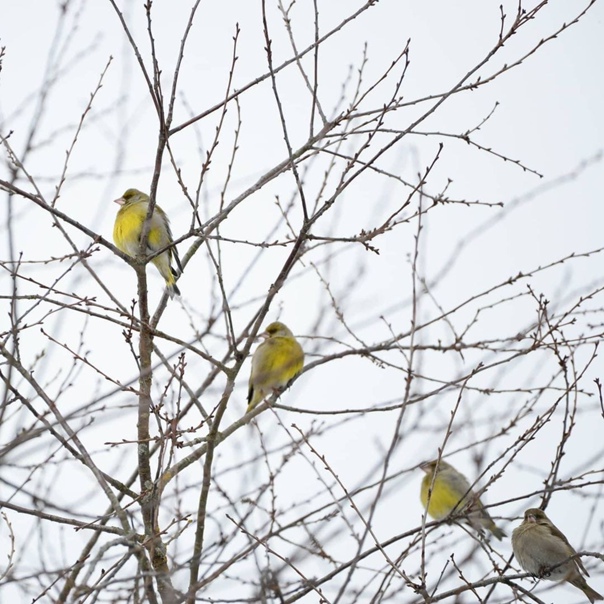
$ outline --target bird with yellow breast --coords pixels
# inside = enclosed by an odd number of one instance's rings
[[[140,240],[149,206],[149,196],[136,189],[129,189],[120,197],[114,201],[121,206],[117,213],[114,224],[113,237],[116,247],[129,256],[136,257],[139,252]],[[165,281],[168,292],[171,298],[181,293],[176,284],[176,278],[178,274],[171,265],[172,258],[174,258],[179,269],[182,273],[182,267],[175,247],[168,247],[173,241],[168,218],[164,211],[156,204],[150,220],[147,243],[146,253],[150,255],[167,248],[151,260]]]
[[[261,335],[266,338],[257,348],[252,357],[252,366],[249,380],[247,406],[246,413],[250,411],[272,392],[281,390],[302,371],[304,360],[304,353],[300,345],[289,328],[281,322],[272,322]]]
[[[461,513],[469,524],[479,532],[486,528],[499,540],[506,536],[503,530],[497,527],[478,496],[472,489],[467,478],[448,463],[441,459],[422,463],[420,467],[426,474],[421,482],[420,498],[424,507],[432,518],[439,520],[443,519],[453,512]]]

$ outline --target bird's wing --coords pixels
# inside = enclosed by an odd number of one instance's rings
[[[565,535],[551,522],[542,526],[547,530],[546,538],[543,541],[543,549],[550,554],[552,559],[556,559],[555,564],[560,563],[564,560],[576,555],[576,552],[569,542]],[[580,558],[576,557],[571,561],[580,571],[589,576]]]

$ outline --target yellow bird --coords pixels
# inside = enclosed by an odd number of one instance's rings
[[[248,399],[248,405],[246,413],[251,411],[254,407],[273,391],[281,391],[294,378],[302,371],[304,360],[304,353],[300,345],[287,326],[279,322],[272,322],[261,335],[266,338],[257,348],[253,354],[251,372],[249,380]]]
[[[121,206],[117,213],[114,225],[113,236],[115,244],[123,253],[135,258],[139,251],[140,239],[149,205],[149,196],[136,189],[129,189],[120,197],[114,201]],[[164,211],[156,204],[151,219],[148,236],[146,253],[150,255],[172,243],[172,236],[168,218]],[[152,261],[165,281],[169,295],[172,299],[175,295],[181,295],[175,280],[178,274],[170,264],[173,256],[179,269],[182,273],[182,268],[175,246],[154,257]]]
[[[426,474],[421,482],[420,498],[429,515],[436,520],[441,520],[445,518],[451,513],[463,514],[471,526],[482,534],[482,529],[487,529],[499,540],[506,536],[503,530],[497,527],[477,495],[472,489],[466,477],[442,459],[438,462],[437,470],[437,460],[422,463],[420,467]]]
[[[579,557],[571,558],[577,554],[563,533],[553,524],[542,510],[536,508],[532,508],[525,511],[523,522],[512,532],[512,545],[514,554],[522,568],[528,572],[541,578],[556,581],[566,581],[582,591],[592,604],[597,600],[603,600],[602,596],[588,585],[581,573],[589,576]]]

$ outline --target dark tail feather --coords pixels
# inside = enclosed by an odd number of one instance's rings
[[[182,264],[181,263],[177,250],[175,246],[173,246],[172,250],[171,250],[180,274],[183,272]],[[173,271],[174,273],[174,269],[172,269]]]
[[[172,298],[175,296],[173,295],[180,296],[181,296],[181,292],[176,284],[173,284],[169,289],[170,297]]]
[[[176,283],[172,283],[172,284],[168,286],[168,291],[171,298],[173,298],[175,295],[180,297],[181,293]],[[170,266],[170,269],[172,274],[175,279],[179,276],[180,273],[175,270],[174,267]]]

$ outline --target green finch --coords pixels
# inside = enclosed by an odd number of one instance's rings
[[[117,213],[114,225],[113,238],[115,244],[123,253],[135,258],[139,251],[140,239],[149,205],[149,196],[136,189],[128,189],[121,198],[114,201],[121,206]],[[146,254],[152,254],[172,243],[172,237],[168,218],[165,212],[156,204],[151,218],[148,236]],[[171,247],[153,258],[152,262],[166,282],[168,292],[171,298],[180,293],[175,281],[177,274],[170,264],[173,256],[181,272],[182,268],[175,247]]]
[[[420,467],[426,474],[421,482],[420,498],[429,515],[436,520],[444,519],[452,512],[463,514],[471,526],[479,532],[486,528],[499,540],[506,536],[504,532],[496,526],[491,517],[476,494],[472,489],[466,477],[446,462],[442,460],[438,461],[438,470],[436,460],[421,463]],[[429,492],[432,485],[432,490],[429,498]]]
[[[252,357],[246,413],[250,411],[260,402],[274,390],[278,391],[282,389],[295,377],[302,371],[304,360],[304,352],[288,327],[281,322],[272,322],[261,335],[266,338],[256,349]]]
[[[541,578],[556,581],[566,581],[582,591],[592,604],[597,600],[603,600],[602,596],[588,585],[581,573],[589,576],[581,561],[563,533],[553,524],[542,510],[534,508],[526,510],[523,522],[512,532],[512,545],[514,554],[522,568],[528,572]]]

